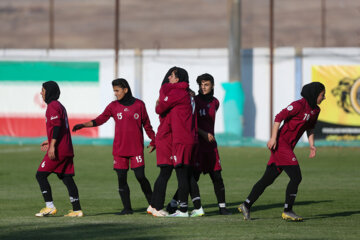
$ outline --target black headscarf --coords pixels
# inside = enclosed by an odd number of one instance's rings
[[[317,106],[317,99],[320,93],[324,90],[325,90],[325,86],[322,83],[318,82],[313,82],[303,86],[301,93],[301,96],[306,99],[306,100],[312,109],[315,109]]]
[[[46,104],[49,104],[50,102],[58,99],[60,95],[60,89],[58,85],[55,81],[47,81],[42,84],[42,86],[45,90],[45,100]]]
[[[133,104],[134,103],[136,99],[134,98],[132,94],[131,89],[127,81],[128,80],[122,79],[124,78],[120,78],[112,81],[112,86],[118,86],[124,89],[125,88],[129,89],[128,90],[124,97],[120,100],[118,100],[119,103],[125,106],[129,106]]]
[[[211,83],[213,87],[214,85],[214,80],[213,76],[207,73],[206,73],[197,77],[197,80],[196,80],[199,86],[199,92],[198,90],[199,96],[200,98],[209,103],[210,102],[213,100],[214,90],[213,88],[210,92],[211,93],[205,94],[203,94],[201,88],[201,83],[203,80],[212,82]]]

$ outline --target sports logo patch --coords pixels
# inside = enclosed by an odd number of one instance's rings
[[[164,99],[164,101],[167,101],[168,100],[168,96],[167,95]]]
[[[129,109],[127,108],[125,108],[124,111],[125,112],[129,111]]]
[[[58,118],[58,116],[51,116],[50,120],[53,120]]]
[[[292,111],[293,110],[293,106],[291,105],[290,104],[287,108],[288,111]]]
[[[134,114],[134,119],[138,119],[139,118],[139,114],[137,113]]]
[[[298,160],[294,157],[293,156],[292,161],[296,161]]]
[[[42,162],[41,167],[44,168],[45,166],[45,162],[46,161]]]

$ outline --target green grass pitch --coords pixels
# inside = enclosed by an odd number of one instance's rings
[[[62,239],[158,239],[290,239],[360,239],[360,148],[319,147],[315,159],[308,159],[309,148],[300,148],[295,151],[300,162],[303,178],[294,207],[295,212],[304,217],[304,222],[287,222],[281,219],[283,205],[288,177],[284,172],[264,193],[252,208],[251,216],[255,220],[246,222],[236,208],[244,200],[254,184],[263,174],[270,152],[264,148],[235,148],[223,147],[219,148],[223,169],[223,177],[225,182],[227,206],[234,214],[230,216],[218,216],[218,209],[212,184],[208,175],[202,175],[199,182],[203,206],[206,213],[205,217],[182,219],[156,218],[146,214],[147,203],[133,173],[129,171],[128,178],[134,215],[120,216],[116,214],[123,208],[117,190],[117,182],[116,175],[112,168],[111,146],[75,146],[75,180],[78,186],[82,208],[85,214],[83,218],[71,219],[62,217],[71,207],[65,186],[54,174],[49,177],[54,199],[58,212],[55,217],[37,218],[33,215],[44,206],[43,200],[34,175],[43,156],[38,146],[32,145],[23,146],[7,145],[0,145],[0,239]],[[152,186],[159,172],[156,166],[155,153],[146,155],[146,174]],[[174,173],[169,182],[166,201],[169,201],[176,188],[176,179]]]

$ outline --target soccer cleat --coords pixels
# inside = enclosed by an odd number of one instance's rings
[[[154,209],[150,204],[147,209],[147,213],[149,214],[153,214],[153,211],[157,209]]]
[[[159,210],[159,211],[155,209],[154,208],[152,215],[156,217],[164,217],[169,215],[168,212],[167,212],[163,210]]]
[[[282,218],[285,220],[298,221],[302,221],[303,219],[302,217],[297,215],[297,214],[292,211],[286,211],[288,212],[283,212],[282,214]]]
[[[219,214],[222,215],[232,215],[232,213],[226,208],[219,208]]]
[[[133,214],[133,210],[131,209],[126,209],[126,208],[122,210],[118,215],[128,215]]]
[[[244,220],[251,220],[250,215],[250,209],[247,208],[244,204],[240,204],[238,208],[239,212],[241,212],[243,214]]]
[[[185,212],[181,212],[180,210],[176,210],[176,212],[167,216],[168,217],[189,217],[189,213],[187,211]]]
[[[64,217],[83,217],[84,215],[82,210],[75,211],[71,210],[70,210],[68,214],[64,215]]]
[[[36,213],[35,216],[40,217],[49,216],[51,215],[55,215],[57,213],[57,209],[56,208],[52,208],[44,207],[46,208],[42,208],[39,213]]]
[[[178,207],[173,207],[172,208],[171,203],[169,203],[166,208],[166,211],[170,214],[172,214],[176,212],[177,208]]]
[[[203,208],[201,207],[202,208],[192,210],[191,215],[190,213],[190,217],[200,217],[204,215],[205,214]]]

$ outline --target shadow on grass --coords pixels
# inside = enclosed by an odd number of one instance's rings
[[[86,216],[92,216],[109,215],[120,215],[121,217],[120,212],[123,210],[121,209],[115,209],[114,211],[110,212],[105,212],[93,214],[86,214]],[[133,209],[133,212],[136,213],[144,213],[142,214],[147,215],[147,208],[141,208],[137,209]]]
[[[273,203],[275,204],[260,205],[256,205],[251,208],[252,213],[253,212],[261,210],[265,210],[275,208],[282,208],[284,207],[284,203]],[[298,201],[300,202],[295,201],[294,206],[298,206],[314,204],[324,203],[328,202],[332,202],[332,200],[323,200],[321,201]]]
[[[327,214],[320,214],[310,218],[311,219],[319,219],[326,218],[341,217],[345,217],[350,216],[356,214],[360,214],[360,211],[348,211],[344,212],[340,212]]]
[[[0,235],[1,240],[26,239],[49,239],[56,240],[85,239],[89,240],[100,239],[133,239],[137,240],[150,239],[156,239],[158,240],[174,238],[176,236],[159,236],[160,231],[158,226],[154,225],[145,227],[137,225],[121,224],[112,224],[95,223],[93,224],[77,224],[72,226],[50,227],[39,228],[28,230],[22,230],[20,226],[16,232],[5,233],[3,231]]]
[[[275,204],[260,205],[256,205],[251,208],[251,212],[259,211],[262,210],[266,210],[276,208],[283,208],[284,204],[285,203],[273,203]],[[214,208],[218,207],[218,204],[207,204],[202,206],[204,207],[206,214],[206,216],[210,216],[219,215],[219,211],[218,210],[210,211],[206,211],[207,208]],[[233,203],[228,203],[226,204],[229,211],[233,214],[238,214],[239,212],[237,208],[242,202],[231,202]],[[332,200],[325,200],[321,201],[303,201],[295,202],[295,206],[308,205],[313,204],[317,204],[327,202],[332,202]]]

